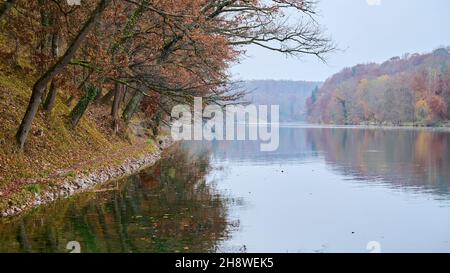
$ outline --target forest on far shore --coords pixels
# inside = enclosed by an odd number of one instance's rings
[[[362,64],[347,68],[329,78],[320,89],[316,90],[306,102],[309,121],[317,123],[351,125],[368,124],[384,125],[447,126],[450,115],[450,47],[437,49],[427,54],[406,54],[402,57],[395,57],[381,64]]]

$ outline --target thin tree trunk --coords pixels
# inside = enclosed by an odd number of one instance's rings
[[[112,0],[102,0],[98,5],[90,17],[67,50],[63,56],[49,69],[46,72],[34,85],[29,104],[23,119],[16,135],[16,140],[21,150],[23,148],[40,104],[43,94],[48,83],[66,67],[96,23],[99,20],[109,4]]]
[[[49,113],[51,113],[54,107],[56,101],[57,93],[58,90],[56,84],[54,80],[51,83],[49,92],[44,103],[44,110]]]
[[[59,57],[59,47],[60,37],[59,32],[57,29],[56,31],[52,36],[52,55],[55,59]]]
[[[126,97],[128,89],[127,86],[123,86],[122,97],[122,103],[125,103],[126,101]]]
[[[58,91],[57,84],[54,79],[53,79],[50,85],[50,89],[45,101],[44,106],[44,110],[50,113],[52,112],[56,99],[57,93]],[[59,56],[59,34],[60,33],[56,32],[52,35],[52,54],[55,59]]]
[[[40,17],[41,25],[44,29],[45,31],[41,34],[44,36],[40,37],[39,48],[41,52],[41,54],[46,54],[50,52],[51,50],[52,39],[52,35],[46,31],[50,28],[49,27],[53,25],[53,19],[52,13],[47,10],[49,9],[44,8],[45,1],[43,0],[38,0],[38,1],[40,8]]]
[[[90,83],[87,83],[84,89],[86,93],[79,101],[70,114],[70,119],[72,127],[73,128],[75,128],[78,124],[88,107],[90,103],[94,101],[99,91],[99,88]]]
[[[14,6],[17,1],[18,0],[7,0],[7,1],[3,3],[0,7],[0,20],[5,16],[6,16],[10,9]]]
[[[123,113],[123,119],[127,124],[131,119],[133,115],[134,115],[144,96],[144,95],[141,91],[137,90],[136,90],[134,95],[133,96],[130,100],[125,109]]]
[[[118,131],[118,114],[120,106],[120,104],[122,100],[122,87],[117,83],[115,84],[114,95],[114,99],[112,107],[111,115],[112,115],[113,122],[112,126],[113,126],[114,133],[117,133]]]

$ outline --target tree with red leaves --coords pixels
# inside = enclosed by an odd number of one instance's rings
[[[122,119],[127,123],[137,111],[144,111],[152,119],[156,113],[168,113],[175,103],[192,103],[195,96],[202,96],[205,102],[223,105],[238,100],[243,92],[232,92],[228,70],[230,64],[236,62],[244,51],[244,46],[251,44],[284,54],[297,56],[307,54],[314,55],[321,59],[335,48],[315,20],[315,1],[295,0],[273,0],[269,1],[255,0],[185,0],[181,1],[161,0],[112,1],[108,0],[83,1],[81,6],[69,6],[65,0],[10,1],[18,12],[0,14],[9,22],[6,28],[9,36],[29,52],[30,58],[36,61],[39,77],[34,86],[27,110],[17,133],[17,142],[22,149],[47,89],[51,89],[45,99],[44,108],[50,113],[58,90],[71,93],[71,97],[80,96],[87,86],[97,86],[95,98],[90,95],[83,95],[75,109],[86,109],[90,103],[100,97],[102,88],[108,88],[113,99],[111,113],[115,132],[120,118],[119,111],[123,107]],[[84,111],[71,112],[74,128]],[[285,20],[286,13],[297,15],[298,23]]]

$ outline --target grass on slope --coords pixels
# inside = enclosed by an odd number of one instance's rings
[[[120,163],[127,159],[139,156],[154,149],[153,145],[143,141],[132,141],[122,136],[113,136],[109,127],[110,122],[109,109],[105,106],[93,105],[75,130],[71,129],[68,122],[69,107],[62,102],[66,96],[63,90],[61,90],[54,110],[51,115],[46,114],[41,109],[35,119],[24,152],[18,150],[14,137],[26,109],[35,79],[20,68],[12,68],[0,62],[0,209],[9,204],[19,204],[32,194],[40,191],[50,183],[54,183],[51,178],[56,174],[60,176],[74,177],[76,173],[81,171],[85,172],[94,169]],[[35,183],[36,180],[45,182]]]

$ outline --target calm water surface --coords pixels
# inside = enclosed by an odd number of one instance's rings
[[[0,252],[67,252],[66,246],[69,241],[79,241],[83,252],[350,252],[368,252],[368,242],[377,241],[383,252],[450,252],[450,132],[400,129],[328,128],[289,125],[281,128],[279,150],[268,153],[259,151],[259,143],[242,141],[230,142],[188,142],[175,145],[156,166],[121,181],[102,186],[99,191],[83,194],[69,200],[62,200],[12,220],[0,222]]]

